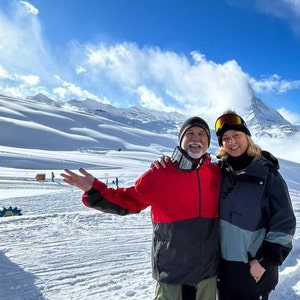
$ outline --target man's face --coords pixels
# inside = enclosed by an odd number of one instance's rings
[[[208,137],[206,131],[200,127],[196,126],[187,130],[183,136],[182,141],[180,146],[186,151],[191,158],[195,158],[195,159],[199,158],[207,151],[208,147]]]

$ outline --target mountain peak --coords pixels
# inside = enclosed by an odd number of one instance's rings
[[[47,103],[45,104],[53,105],[57,106],[61,104],[62,102],[54,100],[50,98],[42,93],[39,93],[33,96],[30,96],[26,97],[26,99],[31,100],[42,103]]]
[[[297,131],[295,127],[289,122],[275,109],[267,105],[260,99],[253,97],[250,104],[247,108],[245,114],[245,120],[253,135],[259,137],[266,136],[274,138],[287,136],[291,135]]]

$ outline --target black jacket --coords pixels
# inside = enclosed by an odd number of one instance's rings
[[[224,161],[222,165],[222,177],[220,207],[220,244],[223,262],[220,271],[220,278],[223,283],[242,293],[247,293],[255,291],[269,291],[275,288],[278,281],[278,268],[290,252],[292,248],[292,240],[295,232],[296,222],[287,186],[284,180],[278,171],[279,166],[276,159],[268,156],[266,152],[261,159],[253,162],[247,167],[239,171],[235,171]],[[261,280],[256,284],[249,272],[249,260],[256,258],[266,270]]]

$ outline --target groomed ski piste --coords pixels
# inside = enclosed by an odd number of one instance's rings
[[[151,299],[154,291],[154,282],[151,276],[151,267],[150,258],[152,229],[150,214],[148,210],[132,216],[122,217],[101,213],[84,207],[81,202],[81,193],[77,188],[64,184],[59,175],[62,170],[42,170],[46,177],[46,181],[35,181],[36,170],[16,170],[0,168],[0,207],[16,206],[21,209],[22,216],[2,217],[0,221],[1,238],[0,245],[0,287],[2,300],[23,299]],[[117,173],[121,184],[127,183],[137,176],[137,170],[129,166],[128,171],[120,169],[103,171],[89,170],[99,177],[109,181],[109,185],[114,186],[112,182]],[[55,172],[55,181],[51,181],[51,171]],[[127,158],[128,164],[136,159]],[[108,161],[110,156],[103,157]],[[56,154],[52,159],[58,159]]]
[[[16,206],[22,210],[22,216],[0,218],[0,230],[1,234],[0,245],[0,287],[2,300],[20,299],[47,299],[51,300],[72,299],[84,300],[105,299],[153,299],[155,283],[151,275],[151,244],[152,230],[150,213],[148,209],[138,214],[124,217],[101,213],[83,206],[81,202],[81,193],[77,188],[64,184],[58,174],[63,170],[42,169],[46,177],[46,181],[35,181],[36,170],[0,168],[0,206]],[[124,152],[118,153],[118,160],[114,154],[97,155],[86,153],[61,153],[67,168],[71,160],[79,162],[88,158],[103,167],[110,165],[110,169],[89,168],[89,171],[113,187],[113,179],[118,176],[120,185],[131,185],[143,169],[147,169],[156,154],[139,153],[143,160],[138,159],[136,153]],[[276,290],[271,296],[270,300],[300,299],[300,248],[299,233],[300,191],[296,189],[290,190],[298,223],[293,251],[280,269],[280,282]],[[299,164],[283,161],[281,164],[291,183],[300,180],[296,176]],[[58,159],[59,154],[54,151],[51,158],[49,151],[49,162]],[[51,182],[51,171],[55,173],[55,181]],[[7,155],[7,159],[14,159],[12,156]]]

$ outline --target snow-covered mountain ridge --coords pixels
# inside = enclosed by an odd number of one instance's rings
[[[38,149],[42,151],[90,151],[98,152],[115,151],[136,151],[140,153],[155,152],[156,157],[164,153],[170,154],[173,150],[177,143],[177,135],[181,124],[188,117],[178,113],[159,112],[140,107],[133,107],[126,109],[121,109],[89,99],[81,101],[73,99],[66,103],[52,100],[40,94],[33,97],[22,99],[0,95],[0,123],[1,127],[0,136],[2,148],[1,155],[7,151],[7,147],[23,149]],[[296,128],[282,117],[277,111],[264,105],[261,100],[253,99],[253,100],[244,116],[250,128],[253,137],[267,136],[271,141],[296,134]],[[212,128],[212,140],[209,153],[215,154],[218,144]],[[26,165],[26,158],[20,158],[18,153],[16,160],[12,161],[10,165]],[[286,154],[280,157],[288,159],[291,157]]]
[[[266,136],[274,138],[282,137],[291,135],[297,131],[296,127],[289,122],[285,119],[283,117],[278,111],[271,107],[264,104],[262,100],[255,98],[253,98],[246,114],[245,120],[248,126],[250,127],[251,131],[255,133],[255,136],[261,137],[262,136]]]
[[[132,106],[127,109],[117,108],[111,105],[102,103],[98,101],[90,99],[80,100],[73,99],[64,103],[55,101],[42,94],[28,97],[26,98],[49,104],[56,105],[69,110],[78,110],[87,112],[111,119],[118,122],[158,133],[170,133],[176,135],[183,121],[189,116],[176,112],[171,113],[167,112],[151,110],[140,106]],[[254,136],[265,136],[277,138],[293,134],[297,131],[296,127],[285,119],[278,111],[271,107],[266,105],[263,101],[257,98],[253,97],[247,108],[246,108],[244,117],[251,131]]]
[[[107,104],[91,99],[80,100],[72,99],[65,103],[55,101],[42,94],[37,94],[39,95],[27,97],[27,99],[33,100],[44,103],[55,105],[70,111],[79,111],[86,112],[110,119],[124,124],[158,133],[169,133],[177,135],[178,127],[187,117],[177,112],[167,113],[167,112],[152,110],[139,106],[132,106],[127,109],[114,107],[113,105]]]
[[[72,159],[73,156],[66,152],[81,152],[86,165],[94,167],[98,165],[97,156],[107,156],[116,155],[120,151],[135,153],[136,157],[143,161],[147,156],[150,161],[164,153],[170,153],[176,144],[177,136],[173,134],[161,134],[131,126],[87,111],[76,109],[71,110],[56,103],[48,103],[37,101],[33,99],[18,99],[0,95],[0,158],[2,167],[10,168],[39,169],[52,168],[61,169],[67,166],[77,168],[80,164]],[[84,157],[86,152],[95,153],[95,159],[87,161]],[[57,158],[49,163],[48,157],[52,152],[57,152]],[[13,159],[6,160],[11,155]]]

